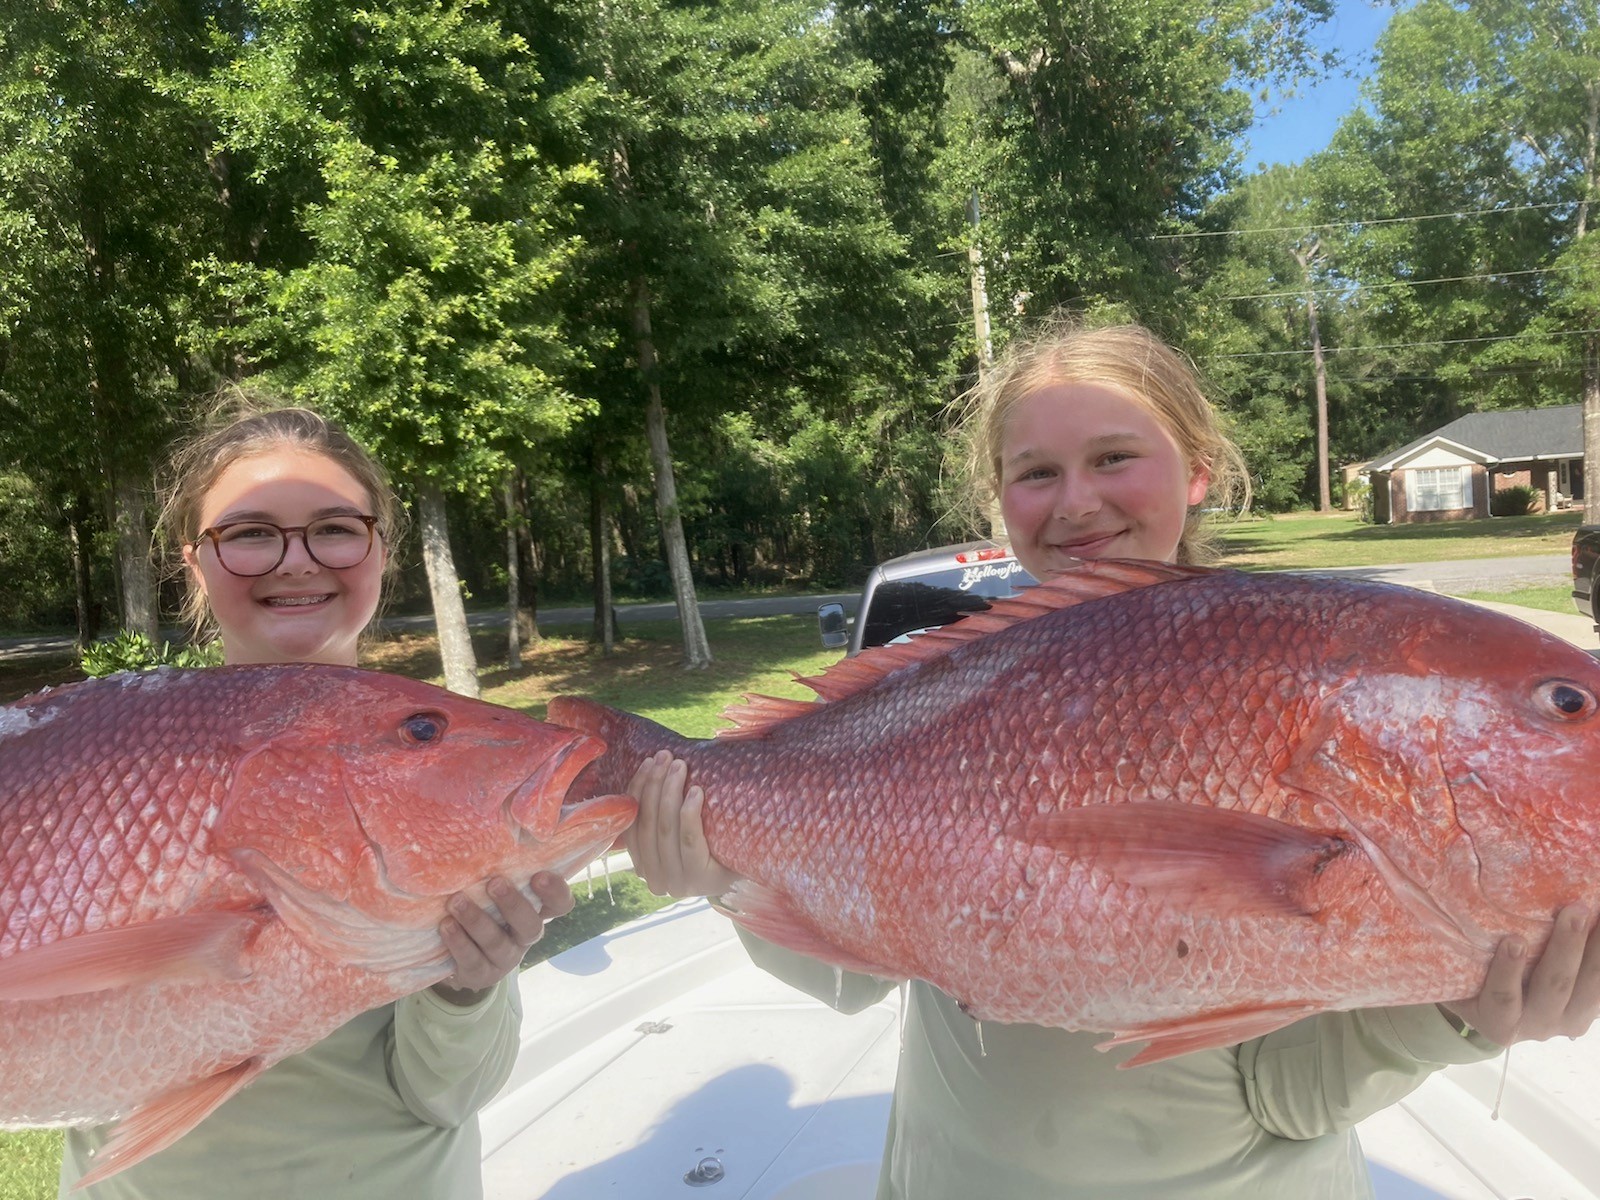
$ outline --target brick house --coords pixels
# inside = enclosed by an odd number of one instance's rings
[[[1453,520],[1492,516],[1494,494],[1517,485],[1532,486],[1542,497],[1535,510],[1552,511],[1581,501],[1584,494],[1582,405],[1471,413],[1374,460],[1363,471],[1372,488],[1374,522],[1381,524]]]

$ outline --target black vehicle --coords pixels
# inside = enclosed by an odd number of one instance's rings
[[[1600,585],[1600,526],[1584,525],[1575,530],[1571,550],[1573,585],[1572,596],[1578,611],[1596,622],[1596,628],[1600,631],[1600,612],[1597,612],[1596,592]]]
[[[912,553],[883,563],[872,571],[864,586],[853,625],[847,620],[842,604],[828,604],[818,610],[824,645],[847,648],[850,655],[919,630],[947,624],[965,613],[987,609],[992,600],[1010,597],[1035,582],[1008,549],[992,542],[978,541]]]

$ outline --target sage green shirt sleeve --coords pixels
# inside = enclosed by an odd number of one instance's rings
[[[386,1049],[389,1074],[394,1087],[404,1104],[418,1119],[443,1128],[457,1128],[470,1118],[499,1091],[510,1075],[519,1050],[522,1010],[515,975],[501,980],[482,1000],[470,1006],[456,1006],[428,989],[398,1001]]]
[[[1407,1096],[1431,1074],[1447,1065],[1485,1060],[1499,1054],[1502,1048],[1476,1034],[1462,1037],[1434,1004],[1322,1014],[1240,1045],[1238,1059],[1250,1112],[1265,1130],[1277,1136],[1301,1141],[1345,1130]]]
[[[843,1013],[852,1014],[862,1011],[881,1000],[895,988],[895,982],[837,969],[814,958],[776,946],[735,925],[737,933],[754,963],[768,973]]]

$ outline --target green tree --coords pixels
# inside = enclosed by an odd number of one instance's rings
[[[598,350],[590,384],[611,409],[632,414],[647,436],[663,543],[684,631],[686,662],[695,667],[711,661],[695,601],[688,541],[683,528],[692,500],[682,492],[674,443],[712,429],[719,413],[740,408],[779,414],[796,389],[831,398],[847,393],[854,379],[880,368],[877,331],[900,327],[905,242],[886,216],[872,138],[856,97],[875,77],[874,67],[852,51],[839,22],[813,4],[740,2],[662,6],[653,0],[607,0],[588,11],[590,32],[571,68],[573,78],[600,81],[584,124],[607,160],[606,188],[584,199],[584,280],[601,302],[587,316],[610,334],[591,338]]]
[[[154,20],[146,8],[89,1],[78,5],[14,5],[0,13],[0,316],[0,446],[9,462],[23,463],[68,525],[68,540],[84,552],[101,516],[115,532],[118,593],[124,627],[154,636],[157,614],[148,515],[152,467],[195,393],[210,384],[209,371],[188,352],[203,291],[190,259],[209,250],[220,229],[220,207],[201,138],[202,121],[174,79],[185,70],[202,68],[206,59],[198,5],[176,5]],[[88,636],[87,596],[80,587],[79,635]],[[86,561],[77,572],[81,582],[91,575]]]
[[[1351,231],[1341,256],[1345,273],[1360,288],[1362,336],[1387,350],[1373,359],[1388,382],[1381,407],[1407,435],[1471,408],[1584,401],[1589,453],[1600,453],[1600,346],[1586,330],[1600,328],[1600,293],[1592,286],[1589,202],[1597,186],[1595,150],[1600,128],[1600,47],[1593,10],[1569,4],[1514,5],[1494,0],[1426,0],[1395,15],[1379,44],[1379,63],[1364,91],[1366,107],[1343,122],[1329,153],[1341,163],[1324,196]]]
[[[246,273],[239,286],[261,306],[246,335],[281,386],[340,415],[414,492],[447,683],[454,691],[477,694],[476,671],[449,534],[445,495],[454,489],[487,495],[503,481],[518,443],[559,433],[581,408],[555,381],[568,356],[552,317],[551,288],[573,249],[552,201],[586,166],[560,171],[530,149],[542,139],[539,124],[550,119],[538,72],[521,38],[505,29],[493,5],[410,0],[376,11],[356,11],[329,0],[262,0],[260,27],[240,46],[227,86],[216,91],[229,144],[272,172],[310,182],[294,206],[307,261]]]
[[[1160,0],[1135,6],[1100,2],[1038,5],[1017,0],[970,0],[949,7],[964,47],[952,80],[943,176],[950,191],[944,209],[958,214],[970,187],[979,189],[984,215],[983,246],[997,322],[1004,330],[1018,314],[1039,313],[1061,305],[1123,304],[1168,335],[1180,334],[1191,299],[1185,281],[1196,277],[1191,258],[1206,251],[1201,243],[1163,240],[1159,235],[1198,230],[1208,205],[1230,182],[1237,154],[1233,141],[1251,119],[1248,83],[1267,74],[1293,76],[1315,67],[1306,35],[1331,11],[1325,0],[1241,0],[1201,5],[1188,0]]]

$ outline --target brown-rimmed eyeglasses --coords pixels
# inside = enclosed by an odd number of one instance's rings
[[[230,573],[242,577],[257,577],[274,571],[286,558],[290,535],[299,534],[309,558],[324,568],[338,570],[358,566],[370,556],[377,518],[369,515],[353,514],[326,517],[298,527],[285,527],[262,521],[238,521],[204,529],[191,545],[196,551],[203,540],[210,539],[221,566]]]

